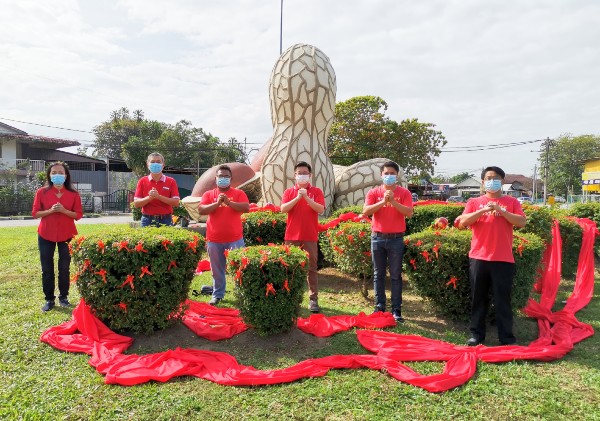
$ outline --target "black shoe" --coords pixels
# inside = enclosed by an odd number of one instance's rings
[[[217,306],[220,302],[223,299],[214,297],[207,303],[213,306]]]
[[[476,346],[482,344],[484,341],[476,337],[472,337],[468,339],[467,344],[469,346]]]
[[[71,305],[71,304],[66,297],[64,298],[59,298],[59,303],[61,307],[70,307]]]
[[[320,308],[317,300],[310,300],[309,303],[309,309],[311,313],[320,313]]]
[[[375,306],[373,313],[381,312],[385,312],[385,306],[379,304]]]
[[[392,316],[393,314],[394,320],[398,323],[404,323],[404,319],[401,314],[401,311],[398,309],[396,309],[392,311]]]
[[[45,312],[52,310],[55,306],[55,301],[53,300],[48,300],[42,308],[42,311]]]
[[[500,341],[500,344],[503,345],[516,345],[517,343],[516,339],[512,339],[514,340],[502,341]]]

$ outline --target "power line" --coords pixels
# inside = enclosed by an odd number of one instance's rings
[[[28,122],[19,120],[2,117],[0,117],[0,120],[5,120],[27,124],[45,127],[58,129],[77,132],[94,134],[93,133],[93,132],[81,130],[54,126],[37,123]]]
[[[545,140],[541,139],[539,140],[525,141],[491,145],[477,145],[465,146],[449,147],[453,149],[451,150],[445,148],[441,149],[441,152],[451,153],[456,152],[465,152],[480,151],[506,148],[518,146],[535,143],[542,142]]]

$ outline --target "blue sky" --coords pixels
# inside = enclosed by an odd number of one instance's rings
[[[589,0],[531,0],[527,1],[425,0],[419,2],[399,0],[283,0],[283,49],[300,42],[314,45],[328,55],[336,73],[338,102],[359,95],[378,95],[387,101],[389,117],[398,121],[411,117],[435,124],[448,139],[448,147],[497,144],[556,137],[563,133],[600,135],[600,24],[600,2]],[[177,1],[127,0],[108,2],[57,0],[49,2],[29,1],[3,2],[0,24],[0,120],[33,134],[93,141],[93,135],[13,122],[9,119],[90,131],[117,108],[142,109],[147,118],[173,123],[183,118],[224,140],[228,138],[246,139],[250,147],[259,147],[272,133],[268,95],[269,74],[279,55],[280,0]],[[537,144],[477,152],[442,153],[435,173],[450,175],[465,171],[476,172],[484,165],[500,165],[509,173],[532,174],[537,157]]]

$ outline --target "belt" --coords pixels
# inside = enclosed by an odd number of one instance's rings
[[[151,219],[160,219],[173,216],[170,214],[158,215],[154,215],[142,214],[142,217],[145,217]]]
[[[387,233],[377,232],[373,232],[374,236],[381,238],[386,239],[400,238],[404,236],[405,233],[404,232],[396,233]]]

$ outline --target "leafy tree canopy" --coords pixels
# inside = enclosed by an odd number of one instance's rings
[[[547,141],[542,148],[539,158],[540,167],[543,175],[543,168],[548,162],[548,191],[558,195],[565,196],[570,192],[577,194],[581,194],[581,176],[584,169],[584,160],[600,157],[600,136],[594,135],[582,135],[574,137],[570,134],[564,134],[554,140]]]
[[[166,165],[173,168],[204,169],[220,163],[229,162],[244,162],[247,158],[243,146],[233,137],[224,143],[214,136],[200,128],[194,128],[190,121],[182,120],[173,125],[153,120],[145,119],[142,110],[136,110],[131,116],[128,109],[124,107],[111,113],[110,119],[93,128],[96,138],[94,143],[95,151],[93,155],[124,159],[128,167],[139,176],[147,173],[146,164],[147,156],[153,152],[159,152],[164,156]]]
[[[397,162],[409,178],[413,176],[431,173],[446,141],[441,132],[434,130],[435,124],[419,122],[417,118],[404,120],[399,123],[384,115],[388,105],[382,98],[373,96],[359,96],[336,104],[335,111],[335,116],[328,139],[328,151],[333,163],[341,165],[351,165],[359,161],[380,157],[388,158]]]

